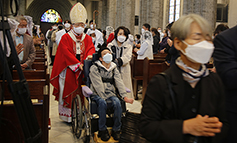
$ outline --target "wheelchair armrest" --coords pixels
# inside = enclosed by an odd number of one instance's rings
[[[87,86],[82,86],[82,92],[85,97],[90,97],[91,93],[92,95],[93,93],[89,87]]]
[[[126,92],[129,93],[132,91],[126,87],[125,88]]]

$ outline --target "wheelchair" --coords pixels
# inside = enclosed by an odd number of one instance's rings
[[[72,101],[71,111],[72,123],[72,131],[74,135],[78,138],[82,139],[85,143],[89,143],[91,139],[93,143],[93,140],[94,132],[98,131],[98,115],[97,106],[96,102],[90,99],[90,94],[91,96],[93,92],[89,89],[90,85],[89,72],[90,68],[94,61],[98,60],[99,59],[97,54],[93,54],[93,56],[92,60],[85,60],[84,63],[84,69],[83,67],[84,73],[84,79],[85,85],[82,85],[82,94],[84,95],[76,95],[76,96]],[[107,110],[106,117],[107,115],[107,120],[106,124],[108,128],[113,126],[113,109],[111,108],[112,104],[112,101],[106,101],[107,103]],[[126,116],[127,111],[126,110],[126,106],[125,101],[121,100],[122,114],[122,118]],[[84,103],[82,106],[81,96],[82,98],[83,96]],[[126,88],[127,93],[132,92]]]

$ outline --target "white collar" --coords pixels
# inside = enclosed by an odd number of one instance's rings
[[[95,63],[99,66],[102,67],[108,71],[112,71],[115,67],[116,68],[117,65],[113,62],[112,61],[108,70],[104,65],[102,65],[101,61],[97,60]]]

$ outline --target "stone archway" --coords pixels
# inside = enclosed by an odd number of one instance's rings
[[[69,17],[69,13],[72,6],[70,2],[67,0],[34,0],[30,5],[26,11],[25,14],[33,17],[33,20],[35,24],[40,24],[41,17],[43,13],[49,9],[53,9],[57,11],[60,15],[63,20],[70,19]]]

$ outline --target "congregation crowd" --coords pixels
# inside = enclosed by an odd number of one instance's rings
[[[191,14],[180,17],[177,21],[168,24],[165,28],[158,27],[153,27],[146,23],[142,25],[140,34],[137,33],[133,35],[127,27],[121,26],[115,29],[109,25],[103,30],[97,28],[95,21],[92,20],[88,23],[86,11],[83,5],[78,3],[70,10],[70,20],[66,20],[62,23],[55,24],[49,29],[45,35],[41,32],[40,27],[34,25],[31,30],[27,29],[28,19],[22,16],[18,18],[18,21],[13,20],[9,23],[12,29],[12,35],[21,65],[22,69],[30,69],[35,58],[35,51],[44,49],[43,43],[47,45],[48,51],[51,61],[52,70],[50,81],[54,88],[53,94],[58,102],[59,118],[66,122],[71,122],[71,103],[76,94],[82,95],[81,85],[84,83],[83,69],[85,60],[93,60],[94,53],[98,53],[98,57],[94,62],[90,69],[89,77],[91,82],[90,88],[93,93],[90,98],[97,103],[99,117],[98,121],[99,129],[99,137],[104,141],[109,140],[110,136],[106,124],[106,101],[110,100],[113,104],[114,114],[114,123],[111,136],[118,141],[120,137],[122,124],[121,119],[122,114],[120,101],[117,92],[120,94],[122,100],[131,104],[134,102],[134,97],[130,63],[133,55],[139,60],[143,60],[147,57],[152,61],[157,54],[166,54],[165,63],[169,68],[161,74],[155,75],[150,81],[142,105],[141,117],[138,125],[141,133],[147,140],[152,142],[219,143],[232,143],[237,142],[237,72],[237,40],[235,40],[237,33],[237,27],[229,28],[227,25],[221,24],[213,31],[207,20],[200,16],[195,14]],[[11,61],[10,51],[8,51],[9,66],[14,69],[14,65]],[[207,64],[212,64],[214,68],[207,68]],[[126,92],[127,88],[131,90],[130,94]]]

